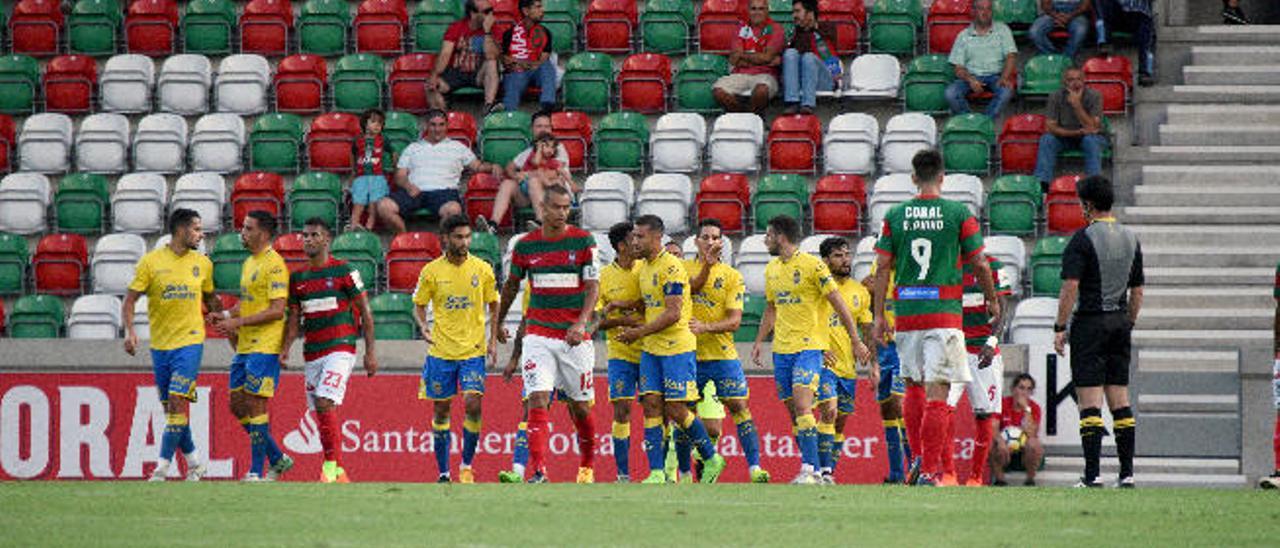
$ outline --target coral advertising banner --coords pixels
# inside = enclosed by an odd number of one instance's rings
[[[0,479],[144,479],[153,469],[166,420],[150,375],[131,373],[60,374],[0,373]],[[354,482],[430,482],[437,473],[432,449],[429,404],[418,399],[418,376],[386,373],[367,379],[358,368],[352,378],[340,416],[344,468]],[[199,377],[198,402],[191,406],[193,435],[197,447],[210,459],[209,479],[236,479],[247,473],[249,462],[249,439],[228,409],[227,375],[209,372]],[[284,374],[270,410],[273,437],[298,463],[284,480],[316,481],[321,463],[321,447],[314,418],[306,408],[303,377],[295,371]],[[510,469],[516,427],[521,413],[520,384],[492,376],[487,381],[482,432],[474,465],[478,482],[493,482],[499,470]],[[866,381],[859,382],[856,413],[850,418],[836,480],[841,483],[879,483],[887,473],[882,424],[874,395]],[[762,463],[776,481],[787,482],[799,471],[799,456],[786,409],[776,397],[772,378],[750,376],[751,408],[761,437]],[[548,475],[553,482],[573,482],[579,461],[573,426],[563,406],[554,406]],[[612,482],[616,475],[611,438],[612,411],[604,382],[595,384],[596,482]],[[972,448],[973,421],[965,399],[956,412],[954,452],[961,481],[967,476]],[[746,482],[747,470],[732,422],[726,419],[719,449],[730,461],[721,481]],[[632,407],[631,478],[645,477],[640,408]],[[461,401],[455,403],[451,462],[455,475],[460,459]]]

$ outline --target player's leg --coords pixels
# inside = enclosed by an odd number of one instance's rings
[[[953,414],[947,400],[953,383],[966,383],[970,380],[963,340],[963,333],[957,329],[931,329],[920,332],[925,386],[927,402],[921,428],[923,461],[922,468],[922,483],[939,484],[943,470],[942,456],[945,451],[951,450],[951,443],[947,437]]]
[[[593,365],[595,356],[593,343],[588,340],[571,347],[565,341],[559,341],[555,352],[557,363],[557,387],[567,400],[569,413],[575,427],[580,462],[578,474],[576,479],[577,483],[594,483],[594,465],[596,440],[594,419],[591,413],[591,409],[594,403],[594,378]]]
[[[246,481],[256,481],[261,479],[263,474],[263,463],[265,459],[265,451],[263,446],[254,440],[257,436],[257,429],[252,423],[253,414],[249,402],[249,398],[245,391],[247,380],[248,354],[236,354],[233,358],[230,368],[229,377],[229,407],[248,437],[250,444],[250,469],[243,478]]]
[[[927,397],[924,381],[923,354],[922,355],[923,331],[897,332],[896,339],[902,376],[906,379],[905,392],[902,408],[903,414],[903,424],[910,448],[917,458],[912,461],[912,469],[907,475],[907,482],[913,482],[921,467],[924,453],[923,426]]]
[[[544,337],[527,335],[523,340],[522,356],[524,363],[522,368],[524,385],[527,396],[526,404],[528,411],[527,427],[530,458],[529,465],[533,472],[530,482],[545,482],[545,465],[550,433],[550,418],[549,407],[556,377],[556,361],[553,351],[553,345],[558,341]]]
[[[463,394],[464,408],[463,441],[459,479],[461,483],[474,483],[474,473],[472,467],[482,428],[482,406],[485,389],[486,376],[484,366],[484,357],[476,357],[462,362],[459,383]]]
[[[442,359],[434,356],[427,356],[424,367],[421,397],[431,402],[432,423],[432,449],[437,469],[437,482],[447,484],[450,480],[449,462],[451,447],[451,409],[453,399],[457,394],[460,361]]]
[[[1029,437],[1021,450],[1023,467],[1026,473],[1026,478],[1023,485],[1032,486],[1036,485],[1036,480],[1037,472],[1043,458],[1044,452],[1042,441],[1038,436],[1034,437]]]
[[[1003,486],[1007,485],[1005,478],[1005,472],[1011,460],[1011,452],[1003,435],[996,435],[993,442],[991,452],[988,463],[991,471],[991,485],[996,486]],[[999,428],[998,422],[995,428]]]
[[[902,402],[905,391],[905,385],[902,378],[896,345],[891,341],[877,349],[877,360],[880,366],[880,380],[877,389],[877,396],[886,446],[889,473],[884,483],[900,483],[905,479],[903,465],[907,450],[902,415]],[[842,436],[843,430],[838,429],[837,434]]]
[[[244,387],[245,400],[249,410],[251,428],[255,429],[255,434],[269,468],[265,479],[274,480],[294,466],[292,459],[280,450],[270,432],[269,405],[279,381],[280,367],[279,354],[262,354],[257,353],[247,355],[246,364],[246,379]]]
[[[837,386],[837,412],[834,425],[835,432],[832,443],[831,454],[832,476],[834,477],[840,460],[844,454],[845,436],[845,428],[849,417],[855,413],[857,378],[843,379]]]
[[[663,446],[664,434],[663,428],[664,422],[663,381],[661,365],[658,357],[646,352],[641,355],[638,381],[640,386],[642,410],[644,417],[644,446],[649,472],[643,483],[666,483],[666,476],[664,469],[666,452]]]
[[[663,377],[665,411],[668,419],[675,423],[677,429],[682,431],[702,458],[704,463],[702,483],[715,483],[725,466],[724,458],[717,453],[704,425],[689,408],[689,402],[696,401],[698,396],[696,382],[696,360],[693,351],[671,356],[665,356],[660,360]]]
[[[613,411],[612,439],[615,462],[619,483],[629,482],[630,474],[629,464],[631,424],[631,407],[635,400],[638,386],[638,364],[612,358],[608,363],[607,371],[609,383],[609,396]]]
[[[792,400],[794,408],[797,445],[800,449],[802,461],[801,474],[809,476],[807,480],[802,479],[802,483],[812,483],[818,480],[815,474],[820,466],[818,446],[818,431],[817,420],[813,414],[813,408],[822,368],[822,352],[817,350],[806,350],[795,354],[791,375]]]
[[[1133,464],[1136,442],[1136,420],[1130,404],[1128,388],[1131,345],[1127,318],[1122,314],[1113,314],[1105,316],[1110,329],[1108,350],[1105,355],[1104,394],[1112,416],[1119,467],[1117,486],[1124,488],[1131,488],[1135,486],[1133,475]]]
[[[817,415],[818,469],[823,483],[833,483],[832,475],[834,466],[831,449],[834,443],[835,431],[835,422],[837,414],[837,388],[838,378],[831,370],[824,367],[819,374],[819,384],[815,400]]]
[[[974,450],[970,475],[966,484],[972,486],[983,485],[988,457],[997,422],[996,417],[1001,411],[1003,376],[1003,366],[1002,357],[997,353],[986,368],[979,368],[980,355],[969,355],[970,372],[973,380],[968,384],[968,394],[975,418],[975,433]]]
[[[1273,365],[1273,405],[1277,411],[1273,431],[1273,448],[1274,470],[1273,475],[1259,479],[1259,487],[1265,489],[1275,489],[1280,488],[1280,353],[1278,353]]]
[[[1084,459],[1084,474],[1078,486],[1089,487],[1099,487],[1100,459],[1102,440],[1107,434],[1101,414],[1105,376],[1102,349],[1099,339],[1101,334],[1094,321],[1090,320],[1073,322],[1069,337],[1072,381],[1075,385],[1079,415],[1079,428]]]
[[[770,474],[760,466],[760,452],[759,435],[749,408],[749,391],[741,360],[727,360],[720,363],[714,379],[717,395],[722,401],[734,423],[748,468],[751,481],[755,483],[768,483]]]

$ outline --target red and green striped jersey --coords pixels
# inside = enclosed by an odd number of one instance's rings
[[[1277,264],[1275,281],[1274,298],[1276,299],[1280,299],[1280,263]]]
[[[599,269],[595,261],[595,240],[590,233],[574,226],[568,226],[564,233],[553,239],[546,238],[542,229],[530,232],[517,242],[512,254],[511,275],[529,280],[529,303],[524,312],[527,334],[559,339],[564,339],[568,330],[578,319],[586,303],[585,282],[598,279]]]
[[[353,301],[364,294],[363,283],[357,270],[346,262],[331,257],[322,267],[306,267],[290,274],[288,303],[300,309],[302,316],[302,328],[304,335],[304,360],[312,361],[334,352],[344,352],[355,353],[357,329],[352,308]]]
[[[993,335],[992,318],[988,311],[985,296],[970,264],[966,262],[963,266],[963,330],[965,335],[967,351],[973,354],[979,353],[989,337]],[[997,295],[1006,296],[1012,294],[1011,287],[999,276],[999,270],[1003,268],[1003,263],[988,255],[987,260],[991,271]],[[999,353],[998,345],[995,352]]]
[[[983,250],[983,240],[978,222],[965,205],[933,195],[920,195],[887,211],[876,251],[892,257],[897,284],[894,295],[897,332],[942,328],[962,329],[962,280],[961,261],[966,261]]]

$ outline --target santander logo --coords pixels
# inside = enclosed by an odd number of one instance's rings
[[[320,453],[323,449],[319,436],[318,427],[312,414],[309,410],[300,419],[298,428],[288,433],[283,440],[284,445],[291,451],[298,454],[313,454]]]

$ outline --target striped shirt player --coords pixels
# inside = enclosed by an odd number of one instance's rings
[[[1273,401],[1277,416],[1273,436],[1274,470],[1273,475],[1260,479],[1260,487],[1267,489],[1280,489],[1280,264],[1277,264],[1274,289],[1274,297],[1276,304],[1274,326],[1274,348],[1275,360],[1273,364]]]

